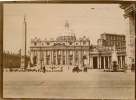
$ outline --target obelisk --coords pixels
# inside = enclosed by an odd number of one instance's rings
[[[22,38],[22,42],[21,55],[21,63],[20,67],[23,69],[25,69],[27,65],[26,64],[26,46],[27,40],[26,42],[27,38],[26,36],[27,34],[27,26],[26,17],[24,15],[23,28],[23,33]]]

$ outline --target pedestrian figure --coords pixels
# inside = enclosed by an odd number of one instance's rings
[[[45,70],[45,65],[43,68],[43,73],[45,73],[46,69]]]

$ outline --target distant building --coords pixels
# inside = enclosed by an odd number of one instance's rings
[[[115,46],[116,48],[116,50],[126,50],[126,42],[125,35],[115,34],[107,33],[103,33],[102,35],[101,33],[100,39],[97,40],[98,46],[105,47],[111,47]]]
[[[123,68],[125,64],[126,56],[126,42],[125,35],[115,34],[108,33],[104,33],[100,35],[100,39],[97,40],[97,44],[98,48],[97,46],[98,49],[97,56],[98,54],[97,58],[101,60],[98,61],[100,62],[100,66],[103,68],[102,66],[105,66],[106,68],[110,67],[112,63],[111,64],[112,58],[111,60],[112,56],[112,53],[115,46],[115,49],[117,53],[117,57],[118,61],[117,62],[119,66],[119,68]]]

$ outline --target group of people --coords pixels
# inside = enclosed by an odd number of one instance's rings
[[[83,69],[80,69],[79,66],[75,66],[74,68],[73,66],[72,72],[83,72],[81,71],[86,72],[87,72],[87,67],[84,66]],[[47,71],[45,66],[42,67],[42,72],[45,73]]]
[[[81,69],[77,66],[73,68],[72,71],[73,72],[83,72],[81,71],[86,72],[87,72],[87,67],[84,66],[82,71],[82,69]]]

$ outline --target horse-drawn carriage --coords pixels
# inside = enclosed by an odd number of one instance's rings
[[[85,66],[82,67],[82,69],[77,66],[75,66],[72,70],[72,72],[83,72],[81,71],[86,72],[87,72],[87,67]]]
[[[81,72],[82,70],[78,68],[80,67],[77,66],[73,68],[72,71],[73,72]]]

